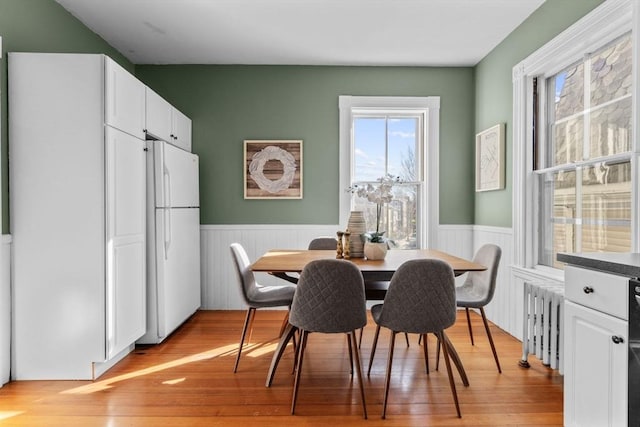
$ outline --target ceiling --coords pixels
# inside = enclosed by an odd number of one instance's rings
[[[406,66],[474,66],[545,1],[543,0],[55,0],[135,64],[239,64],[318,65]]]

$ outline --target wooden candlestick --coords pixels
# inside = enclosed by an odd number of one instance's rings
[[[336,258],[339,259],[343,258],[343,242],[342,244],[344,232],[338,230],[337,235],[337,239]]]
[[[344,239],[343,258],[346,259],[350,259],[350,234],[351,234],[348,229],[346,229],[343,235],[344,235]]]

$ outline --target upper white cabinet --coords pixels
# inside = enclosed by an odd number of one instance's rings
[[[105,111],[105,121],[108,125],[141,139],[145,139],[145,85],[114,61],[105,56],[105,92],[106,96]]]
[[[94,379],[134,348],[134,342],[145,333],[146,311],[146,156],[143,130],[144,92],[137,81],[103,55],[72,54],[9,53],[9,98],[11,231],[13,242],[12,271],[13,288],[12,379]]]
[[[185,115],[174,107],[154,91],[147,87],[146,92],[146,133],[152,137],[158,139],[168,142],[190,152],[191,150],[191,120]]]

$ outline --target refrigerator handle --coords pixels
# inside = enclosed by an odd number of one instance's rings
[[[166,261],[168,258],[168,252],[171,245],[171,213],[170,209],[165,208],[163,209],[164,215],[164,256]]]
[[[165,165],[163,169],[164,191],[165,203],[165,207],[171,208],[172,206],[171,195],[171,178],[169,169],[168,169]]]

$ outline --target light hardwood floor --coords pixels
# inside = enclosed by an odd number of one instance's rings
[[[293,382],[291,349],[285,354],[271,388],[265,388],[265,380],[284,311],[258,310],[250,343],[242,357],[237,374],[232,371],[245,312],[235,311],[200,311],[161,345],[140,347],[96,381],[25,381],[11,382],[0,389],[0,425],[37,427],[146,426],[354,426],[562,426],[562,376],[544,366],[534,356],[530,356],[531,369],[520,369],[521,343],[496,327],[492,329],[504,373],[498,374],[479,316],[472,315],[476,345],[471,347],[463,311],[459,313],[458,322],[447,332],[458,351],[469,376],[470,386],[465,389],[456,373],[455,379],[463,418],[457,419],[444,364],[435,372],[435,338],[429,337],[431,374],[425,375],[423,354],[416,335],[410,336],[411,344],[408,349],[401,334],[397,338],[390,394],[386,420],[380,420],[389,332],[382,330],[371,375],[365,382],[369,420],[362,419],[358,383],[350,377],[347,341],[344,335],[310,334],[295,415],[290,416],[290,402]],[[374,326],[371,320],[365,330],[361,351],[365,370],[368,363]]]

